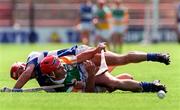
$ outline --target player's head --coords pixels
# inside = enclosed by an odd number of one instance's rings
[[[50,74],[56,70],[57,70],[60,65],[61,64],[59,59],[58,58],[58,57],[52,55],[45,57],[40,63],[40,69],[43,74]]]
[[[13,78],[15,80],[17,80],[21,74],[25,71],[26,64],[23,62],[14,62],[16,63],[12,64],[10,71],[10,75],[12,79]]]
[[[122,2],[122,0],[114,0],[114,2],[116,5],[120,5]]]
[[[104,5],[106,1],[104,0],[99,0],[97,1],[100,8],[102,8]]]
[[[85,3],[90,2],[90,0],[84,0],[80,3]]]

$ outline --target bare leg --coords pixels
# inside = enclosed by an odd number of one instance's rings
[[[81,42],[86,45],[90,44],[89,43],[89,31],[87,30],[82,30],[84,31],[80,32]]]
[[[116,78],[121,80],[126,79],[133,80],[134,79],[130,74],[126,73],[121,73],[123,74],[120,74],[114,77],[116,77]],[[107,88],[108,91],[111,92],[115,91],[117,89]]]
[[[116,51],[120,50],[121,53],[122,49],[123,39],[123,34],[119,33],[113,33],[112,36],[112,40],[113,50]]]
[[[105,52],[105,56],[107,65],[110,66],[114,66],[123,65],[131,63],[138,63],[144,61],[148,60],[147,59],[147,53],[143,52],[130,52],[126,54],[118,54],[108,51],[109,52]],[[97,54],[97,56],[96,54],[92,60],[95,64],[99,66],[100,65],[100,61],[101,59],[100,54]]]
[[[140,86],[139,82],[134,80],[128,79],[121,79],[123,80],[118,79],[110,74],[110,73],[107,72],[98,76],[96,76],[95,80],[95,84],[98,85],[103,86],[109,88],[111,88],[113,91],[117,89],[125,91],[140,92],[142,91],[142,87]]]
[[[133,76],[127,73],[122,73],[124,74],[120,74],[114,77],[118,78],[116,79],[129,79],[133,80],[134,79]]]

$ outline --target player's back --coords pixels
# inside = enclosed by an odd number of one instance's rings
[[[34,64],[36,66],[41,62],[43,58],[50,55],[54,55],[59,57],[67,55],[75,55],[77,47],[78,46],[73,46],[73,47],[65,49],[61,49],[49,51],[34,51],[29,54],[27,60],[27,65],[30,64]]]

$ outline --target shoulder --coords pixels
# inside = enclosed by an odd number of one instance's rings
[[[32,52],[28,55],[27,62],[27,63],[32,60],[36,58],[40,55],[40,52],[32,51],[34,52]]]
[[[31,52],[28,56],[27,61],[27,65],[32,64],[37,65],[44,57],[44,52],[40,52],[35,51]]]
[[[29,53],[28,57],[34,56],[40,54],[40,52],[36,51],[31,51],[33,52]]]

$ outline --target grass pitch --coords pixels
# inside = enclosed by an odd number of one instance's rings
[[[131,73],[136,80],[143,81],[151,81],[155,79],[160,79],[162,83],[166,84],[168,89],[168,93],[164,99],[159,99],[155,93],[133,93],[129,92],[117,91],[113,93],[103,93],[99,94],[91,93],[92,94],[86,93],[47,93],[43,92],[35,93],[0,93],[0,110],[180,110],[180,97],[179,99],[180,93],[180,68],[179,70],[180,64],[180,45],[176,44],[166,43],[162,43],[164,44],[160,44],[143,46],[139,44],[128,44],[124,45],[123,49],[123,53],[136,50],[140,51],[151,52],[166,52],[170,53],[171,57],[171,65],[167,66],[163,64],[158,63],[146,62],[135,64],[130,64],[125,66],[121,66],[115,69],[113,72],[114,75],[121,73]],[[9,87],[13,87],[15,81],[9,78],[9,69],[12,63],[16,61],[26,61],[27,55],[32,51],[49,50],[68,47],[73,44],[51,44],[31,45],[23,44],[25,45],[0,44],[0,87],[8,86]],[[38,86],[35,80],[32,80],[26,84],[24,88],[36,87]]]

